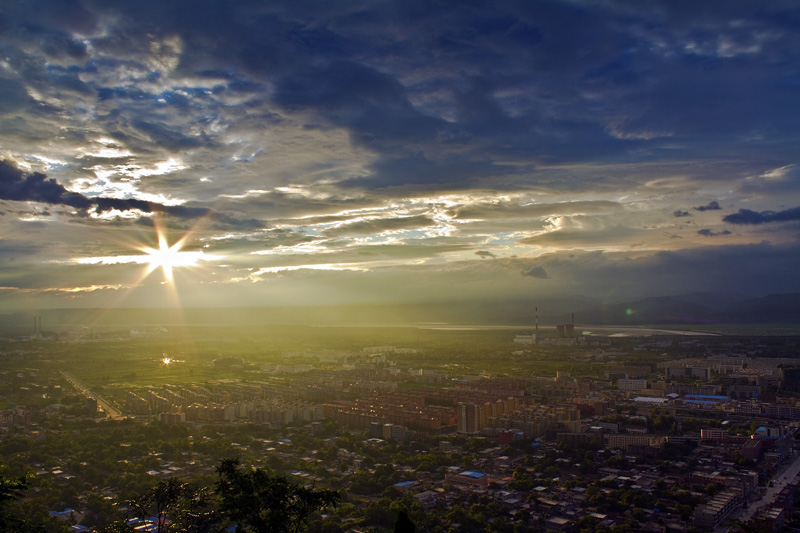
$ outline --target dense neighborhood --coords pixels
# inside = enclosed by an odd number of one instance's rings
[[[52,531],[93,531],[122,521],[135,531],[158,530],[158,518],[137,516],[131,503],[154,485],[173,478],[211,487],[219,462],[230,459],[280,475],[300,486],[337,491],[339,502],[310,517],[309,531],[390,531],[402,510],[420,531],[726,531],[741,527],[775,530],[800,526],[796,503],[800,494],[800,442],[796,437],[800,420],[800,367],[792,356],[799,340],[791,337],[668,337],[582,338],[569,331],[539,345],[531,335],[507,339],[508,357],[521,366],[545,353],[573,361],[550,376],[501,375],[490,370],[468,375],[461,367],[433,364],[431,368],[403,363],[408,358],[425,356],[425,347],[370,346],[352,350],[310,350],[282,353],[277,361],[259,364],[240,357],[219,357],[207,363],[221,379],[169,384],[124,384],[102,388],[102,397],[80,377],[80,368],[58,369],[47,360],[48,342],[32,341],[15,341],[3,357],[20,368],[0,372],[7,403],[0,420],[0,450],[6,477],[28,473],[30,490],[15,501],[9,510],[35,516]]]

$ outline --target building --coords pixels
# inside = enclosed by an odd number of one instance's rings
[[[438,498],[438,493],[434,491],[424,491],[413,496],[413,500],[418,503],[422,506],[427,508],[433,506],[436,502]]]
[[[765,445],[763,439],[750,439],[743,445],[740,451],[740,454],[743,458],[758,461],[764,449]]]
[[[618,389],[628,391],[640,391],[646,388],[646,380],[642,379],[630,379],[622,378],[617,381]]]
[[[735,510],[741,506],[743,501],[743,492],[739,489],[731,488],[721,492],[704,505],[700,505],[695,508],[694,515],[694,524],[697,526],[714,528],[723,523],[726,518]]]
[[[663,447],[665,439],[664,437],[655,436],[643,434],[644,435],[618,434],[607,434],[604,436],[606,445],[609,449],[613,450],[618,449],[627,450],[629,446],[634,445],[658,446]]]
[[[162,423],[169,424],[177,424],[186,422],[186,417],[185,413],[160,413],[159,418]]]
[[[711,376],[711,368],[705,367],[686,366],[684,367],[667,367],[665,370],[665,377],[668,379],[676,379],[681,378],[703,380],[709,380]]]
[[[464,490],[489,487],[489,477],[484,473],[473,471],[463,471],[455,474],[447,474],[445,477],[445,482],[451,484],[456,488]]]
[[[482,426],[481,421],[481,407],[473,403],[460,403],[457,408],[457,418],[458,432],[464,434],[471,434],[479,432]]]

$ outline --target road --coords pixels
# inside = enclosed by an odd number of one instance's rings
[[[121,411],[95,393],[90,390],[87,386],[71,373],[66,371],[61,371],[61,373],[70,384],[87,397],[95,398],[97,400],[98,406],[105,413],[107,417],[112,419],[121,417],[122,415]]]
[[[768,486],[766,492],[758,501],[754,502],[747,507],[729,518],[735,518],[743,522],[749,521],[760,509],[769,508],[773,503],[776,497],[789,483],[793,482],[800,471],[800,455],[797,455],[782,472],[774,477],[772,481],[772,486]]]

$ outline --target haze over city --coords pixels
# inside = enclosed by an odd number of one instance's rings
[[[795,2],[601,2],[575,1],[471,2],[53,1],[2,3],[0,19],[0,308],[276,306],[487,301],[572,295],[612,301],[704,291],[729,291],[752,297],[800,291],[800,149],[800,6]]]

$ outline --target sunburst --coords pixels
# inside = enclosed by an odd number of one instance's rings
[[[177,241],[170,245],[165,227],[161,221],[157,220],[155,226],[155,234],[158,244],[156,248],[139,243],[129,245],[141,253],[137,255],[119,255],[99,257],[77,258],[75,262],[83,264],[144,264],[145,268],[140,277],[132,286],[137,286],[155,270],[161,269],[166,284],[174,285],[174,270],[183,267],[200,267],[202,263],[220,260],[225,257],[206,253],[202,251],[184,251],[183,249],[191,237],[192,231],[187,232]]]
[[[143,247],[141,250],[146,255],[143,259],[148,264],[146,275],[161,267],[165,280],[170,283],[174,282],[173,275],[173,269],[179,267],[188,267],[197,266],[201,260],[208,260],[208,257],[202,252],[191,252],[181,251],[186,241],[186,237],[181,239],[171,246],[168,243],[166,235],[159,229],[158,234],[158,248]]]

